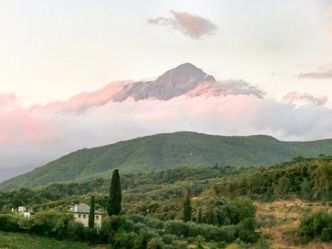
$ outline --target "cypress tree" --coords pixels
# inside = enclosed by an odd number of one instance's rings
[[[186,192],[185,198],[183,204],[183,221],[187,222],[191,220],[192,209],[191,206],[191,195],[189,190],[189,188]]]
[[[198,210],[197,219],[197,223],[202,223],[202,210],[201,206]]]
[[[88,227],[90,228],[94,228],[95,214],[95,197],[93,196],[91,196],[90,207],[89,218],[88,223]]]
[[[118,215],[121,211],[121,198],[122,200],[121,193],[121,186],[120,181],[119,170],[117,169],[116,168],[113,172],[111,183],[110,191],[107,209],[109,216],[114,215]]]

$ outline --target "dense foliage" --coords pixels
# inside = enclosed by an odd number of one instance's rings
[[[318,211],[311,213],[303,218],[300,225],[298,231],[299,236],[300,234],[301,241],[305,243],[313,239],[318,238],[322,239],[324,241],[328,242],[332,241],[332,213],[327,212],[320,210],[322,211]]]
[[[181,168],[157,172],[121,175],[121,185],[119,176],[115,174],[111,189],[123,189],[121,216],[113,214],[105,219],[101,229],[85,228],[80,224],[74,222],[71,216],[64,214],[67,210],[69,205],[82,202],[89,203],[91,196],[95,196],[96,209],[102,208],[107,211],[110,180],[101,179],[86,182],[67,184],[53,184],[44,188],[35,190],[24,189],[10,192],[0,192],[0,208],[4,213],[20,205],[26,205],[36,211],[36,215],[29,219],[14,215],[0,215],[0,230],[16,232],[21,232],[58,238],[85,241],[92,243],[109,243],[115,248],[177,248],[186,248],[187,244],[213,243],[217,248],[221,248],[227,243],[242,241],[246,243],[254,243],[260,238],[256,231],[256,209],[251,199],[267,200],[297,197],[306,200],[320,200],[327,201],[332,200],[332,158],[324,155],[317,158],[295,158],[290,162],[268,167],[254,168],[236,168],[228,166],[193,169],[189,168]],[[318,212],[304,217],[297,233],[303,242],[318,238],[326,241],[331,240],[331,213]]]
[[[308,142],[283,142],[268,136],[229,137],[208,135],[189,132],[178,132],[170,134],[161,134],[139,138],[110,145],[89,149],[83,149],[65,156],[33,171],[4,182],[0,184],[0,189],[12,190],[24,187],[29,188],[39,187],[56,182],[64,182],[84,180],[100,177],[109,177],[115,168],[121,169],[121,173],[157,171],[170,169],[188,165],[191,167],[205,167],[217,165],[224,166],[228,165],[237,166],[246,166],[269,165],[286,161],[300,155],[305,156],[317,156],[322,153],[327,154],[331,154],[332,150],[332,140],[327,140]]]
[[[292,162],[286,163],[272,167],[265,167],[260,169],[238,177],[232,177],[222,180],[211,187],[209,191],[215,192],[217,195],[226,196],[232,196],[245,195],[255,199],[263,199],[270,200],[274,198],[283,198],[296,197],[308,200],[332,200],[332,157],[321,156],[320,158],[316,159],[295,158]]]
[[[126,201],[135,200],[144,200],[148,201],[145,193],[150,193],[149,197],[155,200],[178,197],[182,197],[182,187],[179,188],[176,183],[183,182],[190,182],[192,194],[197,195],[201,193],[202,189],[206,187],[209,179],[219,178],[232,175],[238,175],[249,169],[240,169],[232,167],[214,168],[201,168],[193,169],[184,167],[165,171],[140,174],[128,174],[122,175],[121,185],[122,189],[126,191],[124,197]],[[8,209],[19,206],[29,206],[73,198],[76,196],[82,196],[93,192],[102,193],[105,197],[109,190],[109,179],[100,178],[95,180],[79,183],[60,184],[56,183],[37,190],[32,190],[24,188],[16,191],[6,191],[0,192],[0,209]],[[101,202],[100,197],[96,194],[97,202]],[[166,191],[160,186],[169,186]]]
[[[216,204],[219,211],[215,213],[205,213],[206,217],[214,217],[217,219],[207,218],[205,223],[198,224],[193,222],[186,222],[179,220],[162,221],[152,217],[136,215],[119,216],[113,215],[104,219],[102,227],[98,230],[89,228],[84,228],[82,224],[74,222],[71,216],[63,213],[53,212],[40,212],[29,219],[14,215],[0,215],[0,230],[8,232],[21,232],[61,239],[68,239],[82,241],[86,241],[92,243],[109,243],[115,248],[135,248],[139,249],[154,248],[184,248],[180,245],[187,245],[188,242],[200,236],[206,241],[227,242],[231,242],[238,239],[244,242],[251,243],[257,241],[258,235],[255,231],[255,209],[252,202],[247,198],[242,197],[231,200],[224,200]],[[201,201],[200,205],[204,207],[205,203]]]

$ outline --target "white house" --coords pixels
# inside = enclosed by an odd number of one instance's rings
[[[33,213],[32,211],[27,211],[27,208],[24,206],[19,206],[17,211],[18,211],[19,214],[24,216],[26,218],[30,218]],[[12,212],[14,212],[14,209],[12,209]]]
[[[26,213],[26,207],[24,206],[19,206],[18,209],[18,213],[23,214],[25,211]]]
[[[23,211],[23,216],[26,218],[30,218],[31,216],[31,212],[26,212],[28,211],[24,212]]]
[[[86,204],[82,203],[82,204],[71,206],[69,210],[68,209],[68,213],[71,213],[74,217],[75,221],[82,223],[85,227],[88,227],[89,216],[90,210],[90,206]],[[94,219],[95,227],[96,227],[100,228],[102,224],[102,220],[103,216],[102,212],[95,210],[95,221]]]

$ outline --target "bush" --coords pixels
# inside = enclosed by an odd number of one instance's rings
[[[238,226],[238,238],[245,242],[249,242],[252,243],[257,241],[259,237],[259,234],[255,232],[256,223],[255,219],[251,218],[248,218],[241,221]]]
[[[317,211],[310,214],[302,219],[298,230],[298,233],[301,239],[301,242],[306,243],[315,238],[319,238],[325,241],[332,241],[332,213],[330,213],[326,211]]]
[[[66,214],[59,213],[55,212],[51,211],[53,212],[42,212],[38,213],[30,218],[31,220],[31,226],[29,230],[29,231],[38,235],[53,237],[60,239],[65,238],[67,234],[69,222],[72,221],[72,217]]]
[[[163,243],[160,238],[152,238],[147,244],[147,249],[163,249],[164,247]]]
[[[71,221],[68,226],[68,238],[74,240],[79,241],[86,240],[86,231],[83,225],[83,224]]]
[[[21,230],[18,224],[19,220],[19,218],[15,216],[11,215],[0,215],[0,229],[1,231],[12,232],[17,232]]]
[[[164,244],[172,244],[173,241],[177,239],[177,236],[169,234],[166,234],[162,236],[162,240]]]
[[[137,236],[137,234],[133,232],[129,232],[122,230],[120,231],[119,231],[112,236],[112,239],[111,244],[112,244],[114,248],[121,248],[130,249],[134,248],[134,246]]]
[[[229,242],[234,241],[236,237],[236,232],[237,230],[235,225],[221,226],[222,227],[206,224],[197,224],[189,222],[177,221],[169,221],[165,223],[165,233],[175,235],[181,237],[194,237],[201,236],[207,240],[224,241]]]
[[[140,231],[140,232],[136,238],[134,242],[134,244],[133,249],[145,249],[147,246],[147,244],[151,237],[151,235],[145,231]]]
[[[167,221],[165,224],[165,233],[177,235],[175,236],[182,236],[186,237],[189,236],[189,223],[186,223],[182,221],[178,220],[174,220],[170,221]]]
[[[173,244],[175,248],[176,249],[186,249],[188,248],[188,244],[187,241],[186,241],[177,240],[173,242]]]

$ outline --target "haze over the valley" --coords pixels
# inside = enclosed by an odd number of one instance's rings
[[[332,4],[325,0],[265,1],[218,1],[210,0],[195,1],[189,5],[182,1],[120,1],[82,1],[79,7],[67,1],[37,1],[1,0],[0,5],[0,47],[2,52],[0,63],[0,181],[32,169],[69,152],[86,147],[98,146],[150,134],[179,131],[190,131],[221,135],[242,135],[267,134],[282,140],[312,140],[332,138],[332,32]]]

